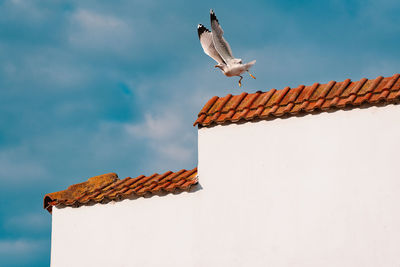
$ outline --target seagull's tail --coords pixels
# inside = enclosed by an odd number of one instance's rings
[[[256,60],[252,60],[254,61],[251,61],[245,64],[245,68],[247,72],[256,62]]]

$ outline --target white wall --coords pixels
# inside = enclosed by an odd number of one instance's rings
[[[399,155],[400,147],[400,106],[389,105],[385,107],[342,111],[252,123],[199,129],[199,179],[203,189],[196,192],[133,200],[127,200],[113,204],[53,210],[52,266],[295,266],[400,266],[400,188]]]
[[[193,250],[191,243],[195,238],[196,226],[194,213],[196,212],[192,204],[196,193],[192,194],[186,192],[178,195],[154,196],[150,198],[139,198],[135,200],[127,200],[105,204],[97,204],[93,206],[83,206],[79,208],[72,208],[68,207],[63,209],[53,208],[51,267],[81,267],[103,266],[107,267],[158,266],[191,266]]]

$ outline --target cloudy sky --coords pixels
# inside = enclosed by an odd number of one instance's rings
[[[194,1],[122,0],[106,1],[2,0],[0,7],[0,266],[49,266],[50,256],[51,215],[42,209],[43,194],[64,189],[72,184],[84,181],[89,177],[110,172],[117,172],[121,178],[171,170],[192,169],[197,163],[197,129],[191,126],[203,104],[214,95],[238,94],[244,91],[250,92],[335,80],[373,78],[380,75],[387,76],[400,72],[400,2],[396,0],[298,1],[291,0],[239,1]],[[241,89],[237,87],[237,78],[227,78],[213,68],[214,62],[203,53],[195,30],[198,23],[209,25],[209,8],[214,9],[236,56],[246,61],[258,60],[253,69],[256,80],[246,76]]]

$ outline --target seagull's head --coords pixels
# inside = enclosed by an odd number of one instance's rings
[[[218,64],[214,66],[216,68],[220,68],[223,72],[224,70],[224,64],[218,63],[220,64]]]

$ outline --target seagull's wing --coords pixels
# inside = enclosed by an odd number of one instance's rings
[[[225,64],[225,62],[224,61],[215,48],[212,38],[212,34],[206,27],[199,23],[198,28],[198,34],[200,41],[202,47],[205,53],[212,58],[217,62],[220,64]]]
[[[227,41],[223,38],[223,34],[224,32],[219,23],[213,10],[210,10],[211,27],[212,31],[212,39],[215,47],[220,56],[221,56],[226,63],[229,63],[233,58],[234,60],[230,46]]]

